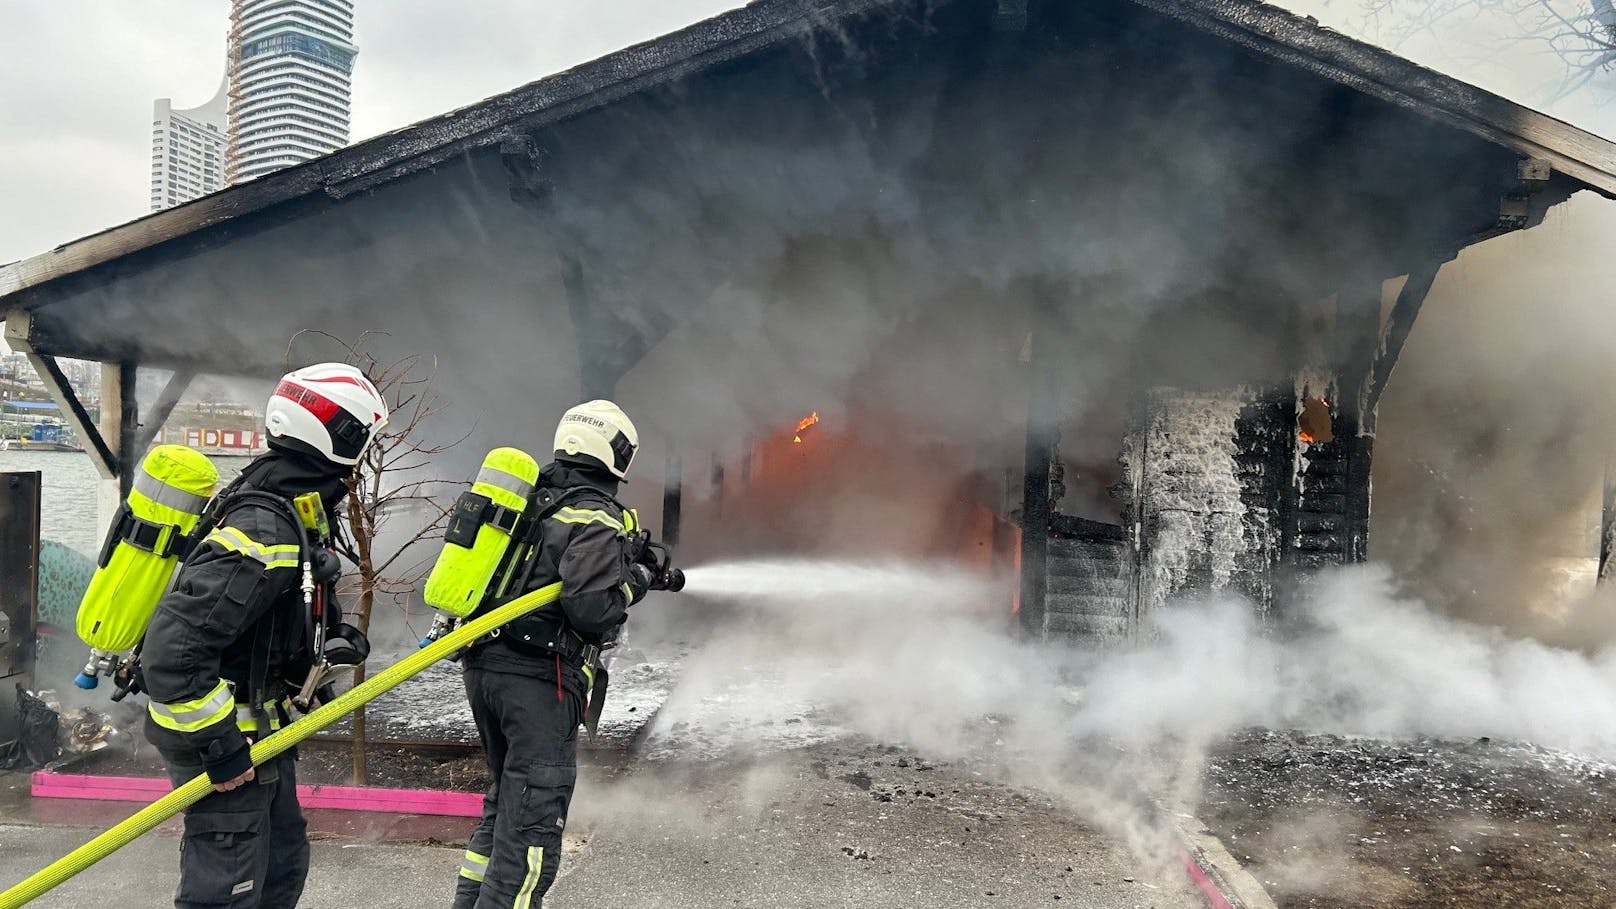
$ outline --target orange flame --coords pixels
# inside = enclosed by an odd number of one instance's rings
[[[1301,422],[1305,424],[1311,419],[1325,421],[1323,425],[1327,427],[1329,418],[1329,402],[1324,396],[1318,396],[1304,401],[1302,418]],[[1298,427],[1298,437],[1302,443],[1313,444],[1319,441],[1319,436],[1304,425]]]
[[[794,431],[793,443],[799,444],[803,441],[800,433],[815,425],[820,421],[820,417],[816,410],[799,421]]]

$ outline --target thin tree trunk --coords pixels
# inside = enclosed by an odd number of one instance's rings
[[[366,746],[366,719],[365,710],[363,705],[352,714],[352,785],[363,786],[368,784],[368,758]],[[361,663],[354,675],[354,684],[357,685],[365,680],[365,667]]]
[[[368,760],[366,746],[366,709],[362,705],[353,713],[353,771],[354,785],[368,785]],[[364,587],[361,595],[356,625],[362,634],[368,634],[374,596],[374,575],[368,545],[361,553],[361,576]],[[364,664],[360,664],[354,675],[354,685],[363,682],[366,676]]]

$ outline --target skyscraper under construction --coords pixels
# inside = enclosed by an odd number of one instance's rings
[[[229,183],[239,183],[336,150],[347,144],[350,130],[351,73],[357,51],[353,43],[354,4],[348,0],[232,0],[229,42],[229,141],[226,172]]]

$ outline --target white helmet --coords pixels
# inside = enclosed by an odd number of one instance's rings
[[[348,466],[357,465],[365,450],[388,422],[389,410],[385,400],[370,380],[356,367],[341,363],[322,363],[296,370],[282,377],[266,406],[265,424],[270,445],[316,456],[333,463]]]
[[[565,412],[558,425],[554,443],[555,457],[562,460],[577,460],[581,458],[598,464],[620,479],[624,478],[639,446],[637,430],[632,422],[616,404],[607,400],[594,400],[576,406]]]

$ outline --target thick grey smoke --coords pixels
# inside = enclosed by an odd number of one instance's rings
[[[1605,598],[1587,603],[1598,546],[1600,493],[1616,434],[1616,347],[1616,318],[1608,303],[1615,276],[1599,238],[1616,236],[1616,207],[1602,199],[1580,198],[1552,213],[1543,227],[1482,244],[1448,265],[1430,296],[1382,403],[1377,440],[1372,555],[1391,564],[1411,588],[1445,611],[1557,641],[1597,647],[1611,640]]]

